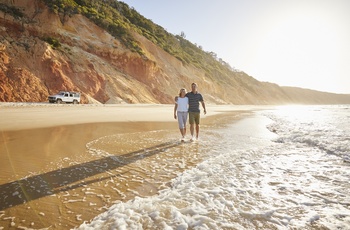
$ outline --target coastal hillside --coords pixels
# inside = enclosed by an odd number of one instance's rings
[[[100,1],[74,0],[0,0],[0,102],[46,102],[48,96],[61,90],[76,91],[82,93],[82,103],[173,103],[174,97],[182,87],[189,89],[192,82],[197,82],[200,90],[203,94],[207,103],[216,104],[288,104],[292,103],[315,104],[350,104],[350,95],[340,95],[298,88],[282,87],[272,83],[261,82],[241,71],[237,70],[216,56],[215,52],[208,52],[187,40],[184,34],[173,35],[144,17],[124,3],[110,0]]]

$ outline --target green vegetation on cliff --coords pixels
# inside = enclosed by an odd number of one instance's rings
[[[18,9],[14,7],[9,6],[3,3],[0,3],[0,11],[5,12],[3,13],[8,14],[12,16],[17,19],[23,17],[23,13]]]
[[[117,38],[129,49],[142,55],[145,55],[138,42],[133,38],[132,33],[136,32],[142,35],[184,63],[193,65],[203,70],[211,77],[220,79],[221,76],[231,77],[234,71],[227,63],[217,57],[215,53],[203,51],[201,47],[196,45],[185,39],[185,35],[183,32],[179,35],[174,35],[166,31],[165,29],[139,14],[135,9],[131,8],[125,3],[113,0],[43,0],[46,4],[54,13],[58,14],[62,17],[70,16],[74,14],[82,14],[91,20],[97,25],[109,32],[113,36]]]

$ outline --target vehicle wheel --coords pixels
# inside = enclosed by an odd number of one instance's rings
[[[73,104],[78,104],[78,101],[77,100],[73,100]]]
[[[62,102],[62,100],[61,99],[57,99],[57,104],[61,104]]]

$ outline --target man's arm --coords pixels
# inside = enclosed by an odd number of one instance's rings
[[[202,106],[204,110],[204,114],[206,114],[206,109],[205,102],[203,101],[201,101]]]

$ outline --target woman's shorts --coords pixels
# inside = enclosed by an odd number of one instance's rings
[[[178,110],[177,114],[179,127],[180,129],[184,129],[186,126],[187,119],[188,113],[189,112],[179,112]]]

